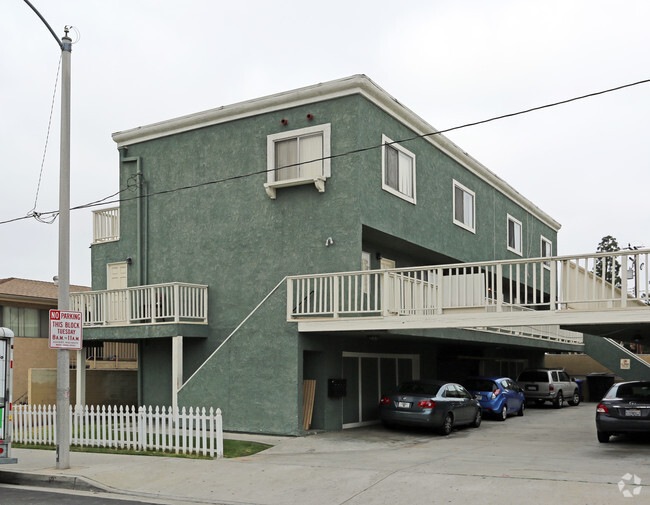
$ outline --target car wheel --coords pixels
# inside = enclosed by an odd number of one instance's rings
[[[451,413],[448,413],[445,417],[439,431],[441,435],[446,436],[450,434],[453,429],[453,417]]]
[[[522,416],[524,415],[525,407],[525,402],[522,402],[519,411],[517,413],[518,416]]]
[[[580,402],[580,396],[579,391],[575,390],[572,396],[572,398],[569,402],[569,405],[574,406],[578,406]]]
[[[608,432],[604,432],[598,431],[597,434],[598,441],[601,443],[608,443],[610,438],[610,434]]]
[[[507,410],[507,406],[504,404],[499,414],[499,421],[505,421],[507,417],[508,413]]]
[[[564,400],[563,393],[560,391],[554,401],[554,407],[559,409],[563,407]]]
[[[476,413],[473,422],[471,426],[475,428],[477,428],[481,425],[482,419],[482,411],[480,407]]]

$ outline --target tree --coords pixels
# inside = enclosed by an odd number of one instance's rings
[[[608,256],[601,258],[597,258],[595,266],[595,274],[599,277],[603,277],[603,270],[604,272],[604,278],[606,281],[611,283],[613,278],[616,287],[621,287],[620,270],[621,266],[618,260],[613,256]],[[613,252],[620,251],[620,248],[616,239],[610,235],[603,237],[597,247],[597,252]]]

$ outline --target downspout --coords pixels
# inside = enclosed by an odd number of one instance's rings
[[[137,238],[136,243],[137,273],[137,277],[135,285],[139,286],[146,285],[148,281],[148,250],[147,246],[148,228],[148,206],[145,201],[144,194],[144,188],[145,184],[141,164],[141,156],[126,157],[127,145],[119,148],[121,163],[136,162],[137,192],[138,197],[137,201],[136,234]]]
[[[148,252],[147,248],[148,226],[148,208],[145,204],[143,196],[144,192],[144,177],[142,171],[140,156],[132,157],[126,157],[128,146],[119,147],[120,159],[121,163],[136,162],[137,192],[138,196],[137,205],[137,213],[136,224],[137,228],[136,235],[137,281],[134,285],[141,286],[147,284],[148,272]],[[137,385],[137,399],[138,405],[142,405],[143,397],[143,383],[142,376],[143,364],[142,359],[144,342],[140,341],[138,344],[138,362]]]

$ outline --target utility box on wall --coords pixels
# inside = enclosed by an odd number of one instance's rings
[[[346,396],[346,388],[347,386],[346,379],[328,379],[328,397],[333,398],[338,398]]]

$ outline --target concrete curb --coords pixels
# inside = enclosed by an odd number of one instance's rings
[[[115,490],[95,482],[85,477],[69,475],[57,475],[8,470],[0,469],[0,483],[4,484],[21,485],[37,487],[46,487],[93,492],[107,492],[114,493]]]

